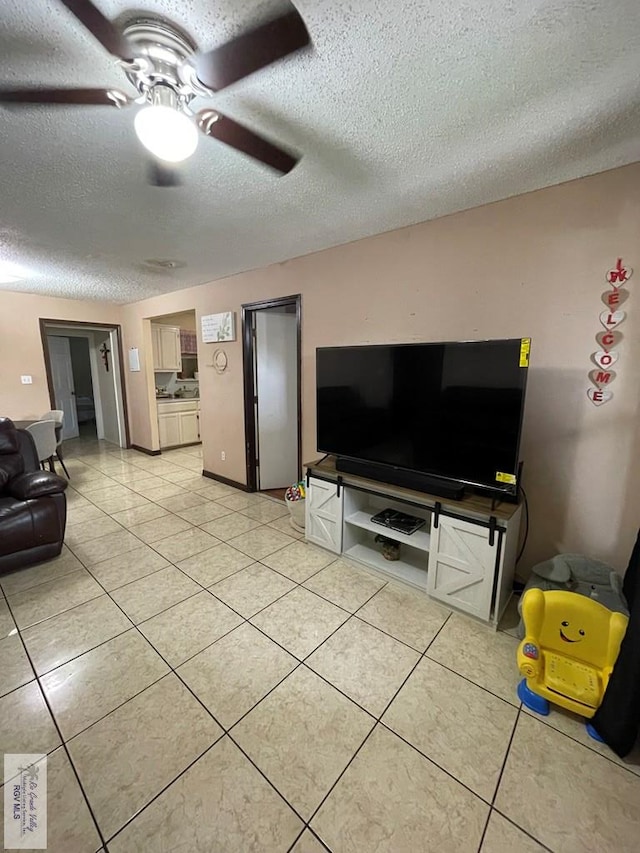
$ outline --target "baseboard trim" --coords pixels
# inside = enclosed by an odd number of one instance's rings
[[[161,450],[151,450],[147,448],[140,446],[136,444],[131,444],[131,449],[138,451],[151,456],[157,456],[161,454]]]
[[[247,485],[233,480],[206,470],[202,470],[202,476],[209,478],[238,489],[247,492],[251,491]]]

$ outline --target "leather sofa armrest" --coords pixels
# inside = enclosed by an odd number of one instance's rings
[[[43,497],[64,492],[67,486],[67,481],[55,474],[48,472],[38,471],[34,472],[25,473],[11,480],[6,489],[11,496],[19,500],[25,500]]]

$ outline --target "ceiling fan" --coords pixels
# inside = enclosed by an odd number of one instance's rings
[[[135,130],[141,142],[156,158],[150,181],[157,186],[175,186],[179,181],[173,166],[194,154],[200,133],[218,140],[284,174],[292,170],[299,159],[246,127],[210,108],[193,113],[188,105],[197,96],[211,97],[218,91],[264,67],[308,45],[310,38],[303,19],[293,7],[287,13],[256,28],[209,52],[199,53],[192,39],[176,26],[163,19],[139,16],[119,30],[90,0],[59,0],[117,60],[129,80],[140,93],[134,100],[116,89],[70,88],[36,88],[0,89],[0,104],[43,105],[109,105],[121,108],[133,103],[143,105],[134,118]]]

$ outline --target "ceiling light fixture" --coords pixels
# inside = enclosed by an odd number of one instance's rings
[[[177,95],[169,86],[158,84],[151,89],[148,96],[149,105],[142,108],[137,114],[134,121],[135,131],[142,144],[155,156],[162,160],[173,163],[181,162],[192,156],[197,147],[199,134],[195,121],[185,113],[178,102]]]
[[[245,126],[210,108],[194,113],[193,101],[201,98],[212,99],[217,92],[310,45],[311,41],[304,21],[289,0],[283,14],[260,24],[212,50],[200,53],[189,35],[170,21],[139,12],[119,17],[117,24],[105,16],[92,0],[59,0],[114,58],[139,95],[134,97],[114,89],[44,86],[21,88],[0,88],[0,105],[43,106],[108,106],[122,108],[134,103],[139,106],[134,127],[140,141],[152,155],[146,158],[149,184],[159,187],[174,187],[180,184],[180,169],[174,166],[194,154],[200,134],[216,140],[285,176],[295,167],[300,158]]]

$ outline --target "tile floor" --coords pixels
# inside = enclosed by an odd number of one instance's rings
[[[188,853],[327,853],[439,853],[544,851],[615,853],[640,850],[640,764],[620,761],[605,747],[589,740],[579,720],[555,710],[545,722],[522,710],[516,698],[515,639],[506,628],[497,634],[428,600],[423,594],[365,571],[301,540],[289,525],[285,506],[271,497],[249,495],[201,476],[200,448],[176,450],[155,458],[86,439],[67,448],[71,482],[66,546],[58,560],[0,577],[0,746],[3,752],[48,752],[50,853],[122,853],[184,851]]]

